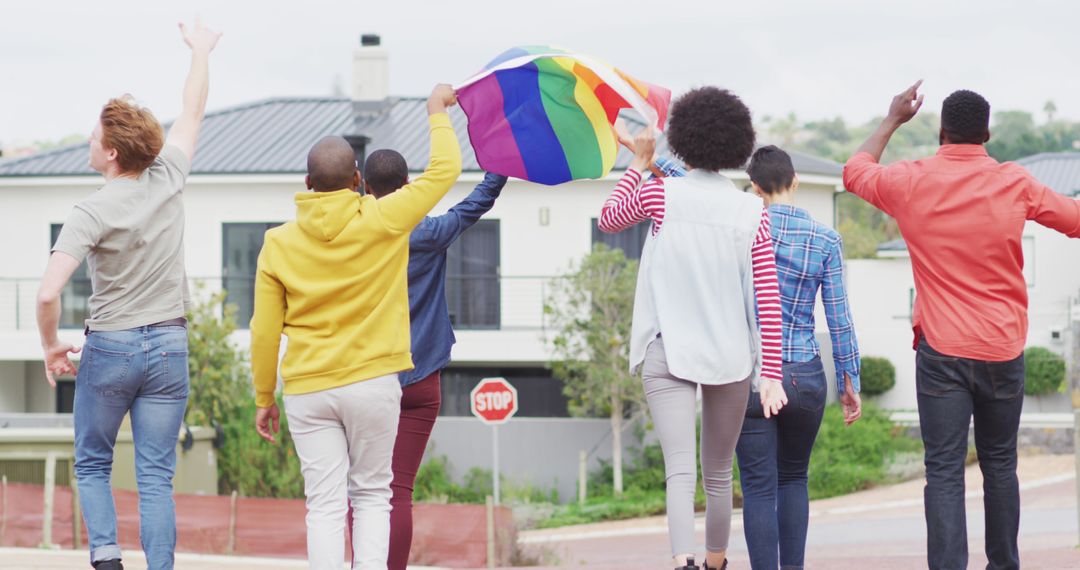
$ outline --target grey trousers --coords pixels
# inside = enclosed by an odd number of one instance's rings
[[[644,389],[665,460],[667,513],[670,542],[673,556],[695,553],[694,500],[697,478],[696,451],[697,383],[671,375],[667,363],[662,338],[657,338],[647,349],[642,368]],[[706,549],[714,553],[728,548],[732,511],[732,466],[734,450],[740,434],[749,395],[750,381],[720,385],[702,385],[701,462],[706,503]]]

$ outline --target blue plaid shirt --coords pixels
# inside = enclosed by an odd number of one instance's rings
[[[815,337],[814,305],[819,287],[832,342],[838,391],[844,393],[844,372],[850,376],[854,390],[860,392],[860,358],[843,277],[842,237],[835,231],[812,219],[805,210],[790,205],[774,204],[769,209],[783,313],[783,361],[788,362],[807,362],[820,354],[820,347]]]

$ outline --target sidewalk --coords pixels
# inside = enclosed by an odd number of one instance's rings
[[[0,569],[9,570],[67,570],[83,568],[89,568],[88,551],[54,550],[56,551],[19,548],[0,548]],[[175,570],[200,570],[211,569],[234,570],[255,570],[268,569],[299,570],[308,568],[306,560],[297,560],[207,555],[184,553],[177,553],[176,558]],[[146,568],[145,558],[142,552],[124,552],[124,564],[126,570],[141,570]],[[433,567],[409,566],[411,570],[443,570]],[[344,569],[348,570],[347,564]]]

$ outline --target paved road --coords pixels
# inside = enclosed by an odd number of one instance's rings
[[[812,503],[807,558],[807,569],[860,569],[925,568],[925,531],[921,495],[922,481],[914,481],[895,486]],[[1023,568],[1061,569],[1080,568],[1080,551],[1074,548],[1078,542],[1075,479],[1070,456],[1043,458],[1028,458],[1021,464],[1022,496],[1021,547]],[[579,567],[641,569],[669,568],[668,543],[663,516],[637,521],[523,533],[522,540],[529,552],[551,567]],[[985,568],[986,560],[982,554],[983,516],[978,470],[969,470],[967,513],[972,568]],[[739,516],[733,524],[730,555],[732,570],[749,567]],[[698,550],[704,552],[703,520],[698,519]]]

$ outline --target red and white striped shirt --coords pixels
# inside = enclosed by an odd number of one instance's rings
[[[752,267],[758,313],[758,321],[762,344],[762,377],[776,381],[782,381],[782,313],[778,280],[770,228],[770,217],[767,209],[763,208],[761,220],[752,248]],[[642,173],[630,168],[626,172],[604,204],[598,223],[599,230],[609,233],[622,231],[648,219],[653,220],[652,232],[655,236],[663,224],[665,212],[665,190],[662,178],[653,178],[641,185]]]

